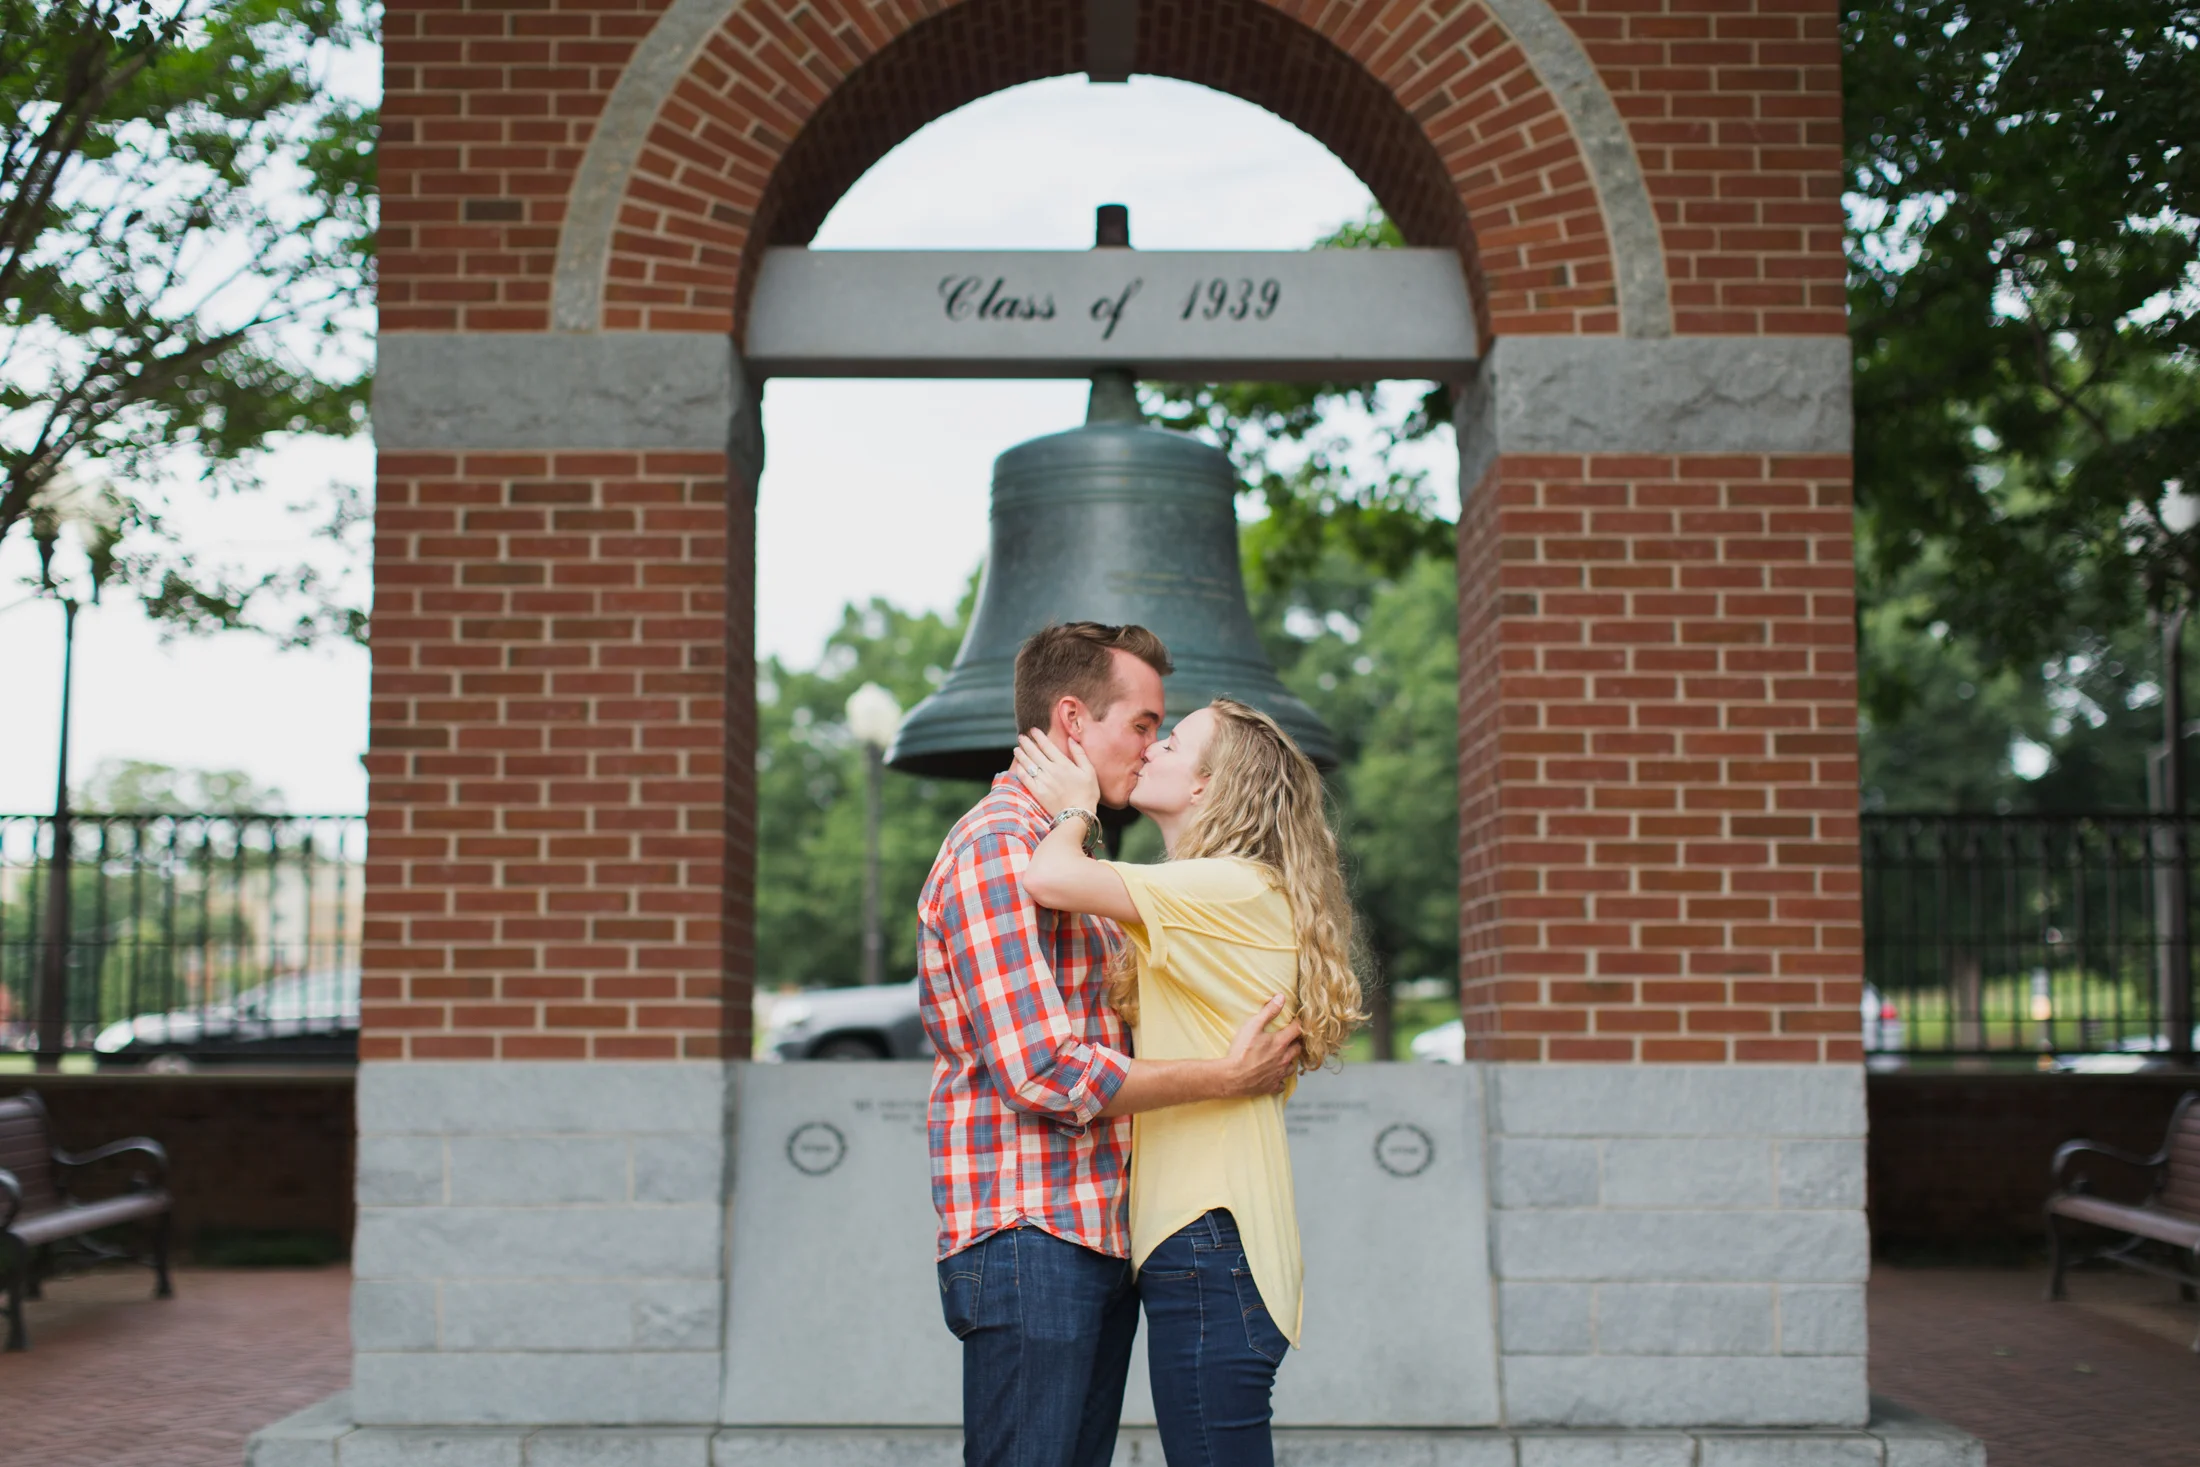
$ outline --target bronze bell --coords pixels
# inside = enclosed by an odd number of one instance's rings
[[[1086,425],[1012,446],[995,460],[989,548],[971,625],[942,687],[910,711],[886,759],[904,773],[986,780],[1007,766],[1017,735],[1013,705],[1013,663],[1022,640],[1049,623],[1082,620],[1145,625],[1165,641],[1176,670],[1165,682],[1169,723],[1225,694],[1270,713],[1324,771],[1336,764],[1335,740],[1314,712],[1282,685],[1261,646],[1244,597],[1234,504],[1239,482],[1225,453],[1189,436],[1148,426],[1141,419],[1130,374],[1110,371],[1096,375]]]

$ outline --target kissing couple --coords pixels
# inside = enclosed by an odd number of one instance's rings
[[[1167,648],[1145,627],[1079,622],[1045,627],[1020,647],[1013,692],[1021,739],[1012,765],[947,836],[919,900],[920,1010],[937,1059],[927,1118],[943,1315],[962,1346],[964,1459],[968,1467],[1104,1467],[1112,1457],[1141,1300],[1148,1325],[1152,1397],[1168,1467],[1270,1467],[1272,1383],[1301,1329],[1301,1260],[1283,1108],[1297,1076],[1330,1060],[1364,1016],[1350,954],[1352,916],[1316,767],[1267,714],[1227,698],[1188,713],[1162,739]],[[1098,860],[1101,803],[1152,818],[1168,851],[1157,866]]]

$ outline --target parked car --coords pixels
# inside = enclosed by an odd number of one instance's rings
[[[776,998],[770,1004],[758,1057],[769,1062],[796,1060],[860,1060],[930,1058],[934,1052],[921,1025],[916,979],[901,983],[851,987],[810,989]]]
[[[141,1015],[109,1025],[93,1039],[94,1062],[104,1068],[139,1067],[154,1072],[186,1071],[199,1065],[244,1062],[307,1063],[357,1063],[361,972],[352,967],[288,975],[245,990],[205,1007]]]
[[[1424,1062],[1462,1064],[1465,1060],[1465,1035],[1463,1021],[1455,1019],[1421,1032],[1410,1041],[1408,1047],[1413,1059]]]

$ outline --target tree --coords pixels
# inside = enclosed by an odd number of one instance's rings
[[[812,986],[856,983],[861,971],[860,907],[864,857],[864,756],[843,723],[848,695],[865,682],[878,682],[907,709],[936,689],[960,644],[970,608],[969,596],[954,618],[904,612],[877,598],[864,607],[848,606],[817,667],[796,670],[775,657],[762,664],[759,684],[757,968],[759,984]],[[883,788],[881,842],[885,955],[888,974],[914,975],[916,959],[915,908],[919,892],[943,838],[981,792],[975,783],[911,778],[889,773]]]
[[[1247,491],[1261,504],[1264,528],[1251,544],[1248,572],[1278,587],[1317,577],[1329,548],[1383,573],[1394,573],[1420,555],[1452,556],[1454,530],[1433,510],[1424,475],[1383,465],[1372,474],[1358,461],[1366,445],[1337,430],[1336,417],[1346,412],[1374,422],[1376,454],[1429,437],[1450,424],[1450,394],[1444,384],[1431,384],[1401,421],[1385,423],[1379,383],[1235,383],[1216,384],[1146,383],[1141,394],[1149,418],[1164,426],[1205,436],[1229,454]],[[1315,241],[1315,249],[1402,248],[1404,238],[1378,210]]]
[[[1884,717],[1867,702],[1861,733],[1861,800],[1865,810],[2024,813],[2076,813],[2145,809],[2150,803],[2148,765],[2162,733],[2160,639],[2142,625],[2102,632],[2082,625],[2067,629],[2062,652],[2039,661],[1994,667],[1946,622],[1932,619],[1932,600],[1940,579],[1937,553],[1906,570],[1861,613],[1859,642],[1877,686],[1904,689],[1895,714]]]
[[[1916,620],[1945,623],[1988,669],[2025,668],[2136,624],[2144,613],[2190,604],[2200,584],[2200,356],[2200,10],[2176,0],[1886,0],[1847,8],[1844,27],[1852,339],[1854,343],[1860,567],[1866,601],[1896,594],[1917,601]],[[1885,722],[1917,691],[1866,658],[1866,705]],[[1900,579],[1921,563],[1934,570],[1930,585]]]
[[[310,568],[240,579],[181,552],[163,504],[142,487],[161,479],[198,478],[217,489],[253,488],[252,457],[280,432],[351,434],[364,425],[369,359],[357,350],[373,285],[375,110],[330,94],[324,75],[332,56],[373,36],[379,18],[366,0],[0,0],[0,543],[69,477],[103,480],[124,495],[125,530],[137,532],[119,564],[153,617],[197,630],[255,625],[247,607],[264,591],[301,594],[308,605],[281,632],[301,643],[329,630],[362,637],[364,612],[329,604],[326,586]],[[359,506],[340,500],[329,519],[337,535],[359,519]]]
[[[126,759],[108,759],[97,765],[71,804],[82,814],[280,814],[286,802],[281,789],[264,785],[243,771],[180,768],[154,762]]]
[[[1350,612],[1333,605],[1317,633],[1297,640],[1282,671],[1287,684],[1314,707],[1340,739],[1341,762],[1331,781],[1362,933],[1375,973],[1387,985],[1410,978],[1454,979],[1458,962],[1457,680],[1457,594],[1452,560],[1423,554],[1389,577],[1349,559],[1333,570],[1331,585],[1353,579],[1363,588]],[[1282,619],[1264,617],[1273,645]]]

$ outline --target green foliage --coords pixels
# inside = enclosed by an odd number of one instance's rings
[[[1443,384],[1432,384],[1400,424],[1381,424],[1377,383],[1237,383],[1219,384],[1154,383],[1141,385],[1148,415],[1165,427],[1200,433],[1226,450],[1266,517],[1246,559],[1249,576],[1282,586],[1321,575],[1322,546],[1335,542],[1354,560],[1394,577],[1423,555],[1451,556],[1454,542],[1450,526],[1434,513],[1424,474],[1387,468],[1371,476],[1356,472],[1350,461],[1361,446],[1334,426],[1340,412],[1374,419],[1376,454],[1425,438],[1450,422],[1450,396]],[[1378,211],[1316,240],[1315,248],[1396,248],[1404,243],[1395,226]]]
[[[0,541],[66,473],[134,487],[169,477],[202,477],[218,488],[252,488],[251,457],[279,433],[349,434],[363,428],[370,367],[351,352],[373,294],[375,110],[329,95],[321,76],[332,53],[373,38],[379,17],[369,0],[0,0]],[[154,617],[191,630],[253,625],[245,607],[264,591],[300,596],[307,608],[276,632],[290,642],[364,633],[358,610],[334,604],[311,568],[239,581],[181,551],[159,504],[131,497],[124,527],[138,533],[120,568]],[[339,532],[354,510],[339,502],[331,516]]]
[[[2189,602],[2200,585],[2200,503],[2200,182],[2200,12],[2172,0],[1889,0],[1848,6],[1844,19],[1851,329],[1855,378],[1864,801],[1889,808],[2019,810],[2144,807],[2148,748],[2160,740],[2159,651],[2148,614]],[[2052,756],[2046,775],[2027,781],[2009,765],[2014,740],[2030,740]]]
[[[1849,241],[1861,561],[1866,598],[1886,596],[1910,567],[1931,564],[1931,585],[1903,584],[1926,618],[1947,623],[1984,667],[2018,668],[2063,654],[2090,629],[2133,627],[2146,609],[2187,603],[2200,585],[2200,549],[2189,492],[2200,489],[2200,140],[2200,11],[2178,0],[1894,0],[1848,7],[1844,25],[1848,173],[1857,227]],[[1916,688],[1867,680],[1866,701],[1881,719],[1897,713]]]
[[[1362,931],[1376,973],[1389,983],[1420,977],[1453,978],[1458,964],[1457,597],[1453,564],[1448,558],[1424,554],[1390,577],[1341,549],[1331,549],[1319,585],[1321,614],[1314,617],[1313,581],[1257,597],[1262,625],[1286,685],[1312,705],[1339,738],[1341,759],[1330,783]]]
[[[876,598],[865,608],[848,607],[818,666],[799,670],[769,658],[759,673],[757,973],[768,987],[851,984],[861,980],[860,912],[865,855],[865,754],[844,726],[847,697],[865,682],[878,682],[907,709],[931,693],[953,661],[969,611],[969,597],[956,618],[905,613]],[[915,973],[915,900],[943,837],[982,792],[976,783],[915,779],[888,770],[882,786],[881,855],[885,965],[889,981]]]
[[[1930,619],[1940,573],[1936,555],[1905,571],[1861,613],[1860,643],[1867,684],[1904,690],[1891,717],[1865,705],[1861,741],[1862,806],[1869,810],[2074,813],[2148,808],[2148,761],[2161,740],[2160,642],[2149,626],[2126,626],[2103,632],[2084,625],[2067,628],[2063,653],[2036,663],[1996,667],[1944,622]],[[2019,772],[2012,754],[2026,744],[2045,768]],[[2187,682],[2193,686],[2193,649],[2187,647]]]
[[[279,789],[261,784],[243,771],[190,769],[131,759],[111,759],[100,762],[71,801],[75,809],[84,813],[165,814],[271,814],[283,811],[286,800]]]

